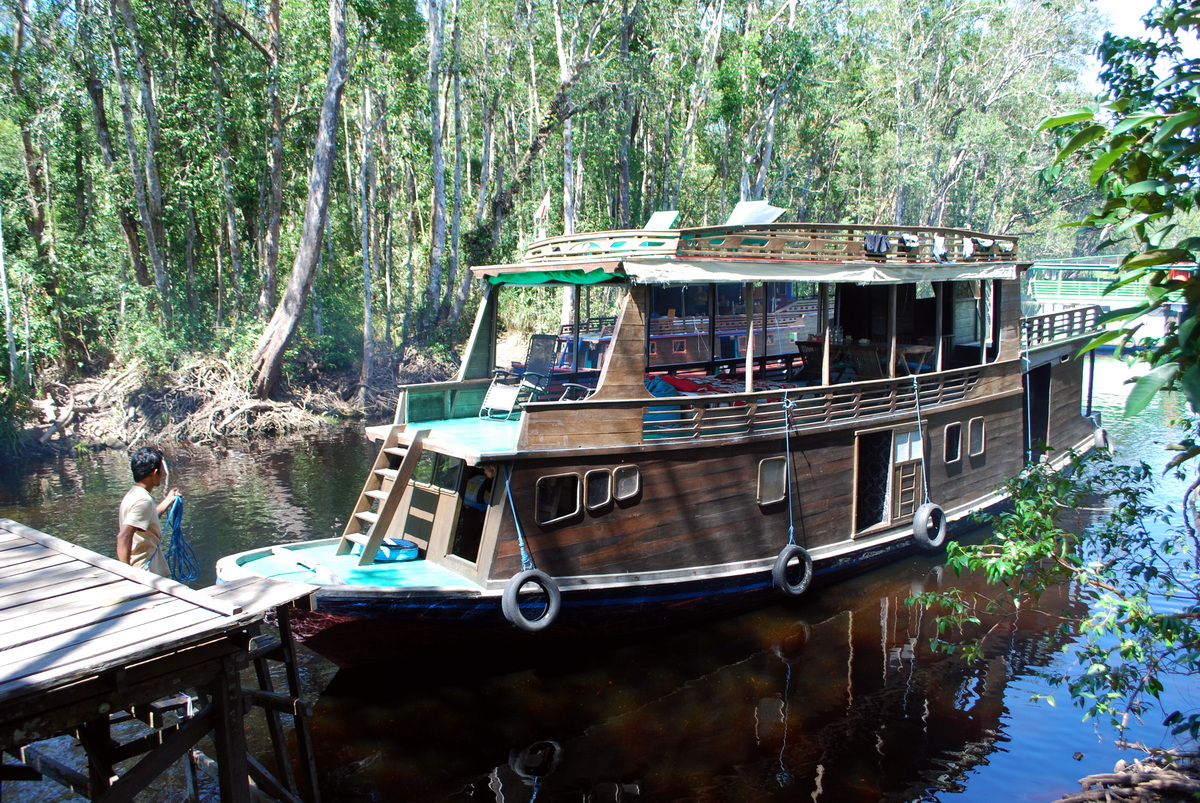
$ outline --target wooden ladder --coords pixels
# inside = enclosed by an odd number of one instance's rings
[[[407,448],[399,444],[398,437],[404,426],[395,426],[385,439],[336,550],[337,555],[348,555],[357,544],[363,548],[358,565],[369,565],[373,563],[414,471],[422,451],[422,443],[429,430],[420,430],[414,433],[413,440]]]

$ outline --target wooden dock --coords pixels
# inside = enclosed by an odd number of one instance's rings
[[[252,778],[256,793],[280,800],[317,800],[318,793],[307,721],[312,707],[301,698],[289,623],[290,606],[305,604],[313,588],[300,584],[267,580],[232,583],[197,591],[175,581],[137,569],[7,519],[0,519],[0,757],[7,753],[19,763],[0,763],[0,782],[52,778],[93,800],[129,800],[209,734],[213,735],[221,801],[250,801]],[[246,751],[243,717],[252,704],[265,708],[278,768],[274,775]],[[30,748],[31,743],[65,734],[76,735],[88,756],[87,773],[64,766]],[[163,700],[186,690],[200,691],[199,710],[168,725],[155,715]],[[157,728],[148,735],[121,746],[112,738],[111,725],[119,712],[130,712]],[[281,713],[294,717],[299,763],[307,776],[307,790],[298,789],[279,717]],[[273,690],[266,660],[283,660],[290,688],[285,694]],[[268,612],[276,612],[280,639],[262,636],[260,628]],[[251,664],[256,668],[259,688],[242,688],[241,670]],[[138,755],[139,762],[118,778],[114,766]]]

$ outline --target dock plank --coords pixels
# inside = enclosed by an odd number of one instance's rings
[[[141,595],[95,605],[93,599],[81,595],[80,599],[69,600],[54,607],[46,606],[39,610],[5,620],[0,625],[0,643],[6,644],[8,648],[16,647],[34,640],[91,626],[146,608],[161,605],[167,598],[147,592]]]
[[[80,589],[115,584],[122,580],[100,572],[92,571],[83,576],[68,581],[38,586],[8,594],[0,593],[0,615],[13,615],[14,610],[29,605],[33,605],[46,600],[52,600]]]
[[[215,624],[211,612],[206,613],[182,601],[172,600],[151,609],[141,610],[116,620],[95,622],[92,627],[84,626],[28,644],[0,651],[0,677],[19,677],[52,668],[56,665],[110,651],[117,647],[127,647],[139,644],[143,638],[162,632],[170,633],[206,622]]]

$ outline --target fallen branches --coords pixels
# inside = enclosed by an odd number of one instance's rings
[[[1184,758],[1171,754],[1151,756],[1128,765],[1123,761],[1118,762],[1113,772],[1093,775],[1080,780],[1082,792],[1062,797],[1063,803],[1088,803],[1092,801],[1193,801],[1200,795],[1200,781],[1196,778],[1197,768],[1194,757]]]

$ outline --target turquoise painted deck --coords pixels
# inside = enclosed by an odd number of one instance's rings
[[[431,430],[426,439],[450,444],[476,452],[485,457],[491,454],[510,454],[516,450],[518,433],[520,424],[520,420],[494,420],[475,417],[457,419],[411,422],[407,424],[408,430]]]
[[[287,550],[305,562],[323,568],[328,574],[301,566],[286,557],[267,552],[260,558],[249,557],[241,564],[245,569],[273,578],[320,585],[341,584],[356,586],[380,586],[404,588],[454,588],[480,590],[479,586],[456,573],[439,565],[422,560],[373,564],[366,566],[358,566],[359,555],[335,555],[336,541],[311,546],[305,545],[288,546]]]

